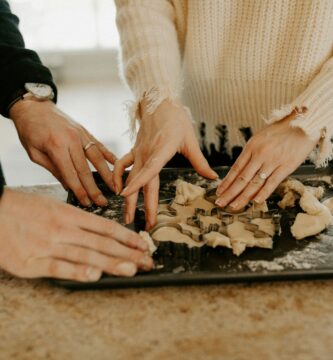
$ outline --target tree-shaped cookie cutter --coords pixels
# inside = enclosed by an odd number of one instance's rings
[[[194,233],[190,230],[181,226],[178,222],[167,221],[157,224],[150,232],[151,237],[158,230],[164,227],[171,227],[176,229],[183,234],[189,237],[196,242],[205,242],[205,235],[213,231],[228,236],[227,230],[227,226],[237,220],[245,224],[245,229],[252,232],[256,238],[260,238],[271,237],[271,235],[261,230],[258,225],[251,222],[254,218],[271,219],[275,232],[278,232],[280,228],[280,219],[281,217],[277,210],[270,210],[266,212],[256,210],[243,212],[237,214],[228,212],[226,208],[225,209],[214,207],[210,210],[205,210],[201,208],[195,208],[193,216],[187,218],[186,224],[200,229],[200,233]],[[166,209],[161,210],[158,214],[169,216],[171,219],[178,216],[177,210],[173,206],[173,200],[168,203]],[[206,190],[205,199],[215,204],[216,196],[216,189],[217,188]],[[209,216],[217,218],[218,222],[210,225],[206,227],[200,217],[202,216]]]

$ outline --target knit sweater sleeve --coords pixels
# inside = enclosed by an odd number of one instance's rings
[[[312,155],[313,162],[319,167],[327,165],[329,160],[333,159],[333,146],[331,140],[333,133],[333,56],[324,63],[324,64],[317,75],[315,76],[305,89],[292,103],[284,106],[281,109],[273,111],[271,116],[267,122],[270,123],[281,120],[295,110],[297,114],[296,118],[291,122],[291,126],[300,128],[312,139],[320,139],[317,147]]]
[[[144,96],[149,102],[148,111],[153,112],[160,103],[166,99],[175,99],[179,96],[180,88],[181,57],[179,47],[175,22],[175,10],[171,1],[167,0],[116,0],[117,12],[116,22],[120,35],[124,76],[135,96],[135,102],[131,110],[132,119],[136,117],[139,102]]]

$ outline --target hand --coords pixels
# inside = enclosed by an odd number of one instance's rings
[[[99,142],[85,129],[62,112],[50,101],[41,102],[30,100],[22,100],[13,105],[10,111],[10,116],[14,123],[21,141],[27,152],[31,160],[47,169],[66,187],[70,188],[83,205],[88,206],[93,202],[100,206],[106,205],[107,201],[98,188],[94,180],[88,164],[87,159],[92,163],[107,185],[111,188],[113,187],[112,177],[112,173],[107,165],[107,161],[113,164],[117,158]],[[96,146],[91,146],[86,152],[83,150],[84,146],[92,141]]]
[[[316,145],[319,139],[314,141],[310,139],[300,128],[291,128],[290,121],[295,117],[294,113],[283,120],[268,126],[256,133],[248,142],[240,155],[226,176],[220,184],[217,190],[218,199],[215,203],[221,207],[228,205],[235,211],[239,210],[245,206],[253,199],[258,203],[262,203],[269,197],[279,184],[303,162]]]
[[[153,261],[146,253],[148,247],[145,241],[137,234],[114,222],[43,196],[33,195],[6,189],[0,201],[0,267],[14,275],[27,278],[47,277],[85,281],[97,281],[103,272],[113,275],[133,276],[139,268],[149,271],[153,266]]]
[[[162,168],[177,152],[183,154],[191,163],[196,171],[202,176],[213,179],[218,176],[210,167],[207,161],[201,152],[191,121],[190,117],[182,106],[165,100],[157,109],[153,114],[148,114],[146,110],[147,104],[143,102],[142,107],[141,126],[133,149],[121,159],[116,161],[114,168],[114,182],[117,193],[122,190],[122,182],[121,178],[125,169],[133,164],[133,167],[128,177],[126,184],[127,187],[122,191],[121,195],[125,197],[126,210],[125,211],[125,222],[129,223],[133,222],[139,189],[143,187],[146,216],[146,228],[149,229],[155,224],[158,204],[159,180],[158,174]]]

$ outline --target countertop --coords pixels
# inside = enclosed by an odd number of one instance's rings
[[[333,281],[308,281],[249,284],[197,286],[72,292],[52,285],[46,280],[22,280],[0,272],[0,359],[81,359],[145,359],[230,359],[234,360],[307,359],[333,360]],[[44,193],[65,200],[65,192],[57,185],[29,187],[22,190]]]

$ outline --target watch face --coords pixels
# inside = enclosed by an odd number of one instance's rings
[[[38,98],[44,99],[47,98],[52,98],[53,92],[52,88],[49,85],[45,84],[30,83],[26,83],[25,85],[25,89]]]

